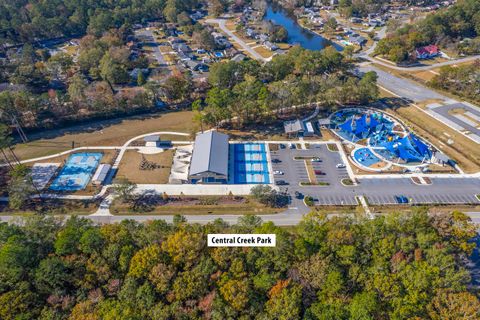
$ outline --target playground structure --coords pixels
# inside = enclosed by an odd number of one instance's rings
[[[407,170],[412,171],[426,170],[427,165],[432,164],[432,156],[434,148],[403,126],[400,122],[388,115],[377,110],[358,108],[349,108],[337,112],[331,115],[332,131],[343,140],[352,144],[354,148],[350,155],[355,165],[363,169],[371,171],[383,171],[390,170],[393,166],[402,167]]]

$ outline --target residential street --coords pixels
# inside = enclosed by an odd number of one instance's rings
[[[219,28],[231,38],[236,42],[246,51],[254,58],[257,60],[264,61],[264,62],[269,60],[263,57],[257,52],[249,46],[241,39],[228,29],[225,24],[227,20],[221,19],[209,19],[205,22],[212,24],[218,24]]]
[[[157,61],[160,66],[165,66],[167,65],[162,53],[161,52],[158,44],[155,39],[154,35],[150,29],[143,29],[136,31],[136,36],[144,39],[144,43],[149,44],[150,44],[153,49],[153,54],[155,57]]]

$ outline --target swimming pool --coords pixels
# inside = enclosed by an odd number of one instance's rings
[[[231,145],[231,155],[230,159],[232,166],[230,172],[233,172],[233,176],[229,179],[231,183],[238,184],[269,184],[270,182],[267,157],[266,145],[261,143],[246,143],[244,144],[235,144]]]
[[[74,191],[83,190],[88,183],[93,173],[99,164],[103,154],[101,153],[76,153],[71,155],[70,155],[59,174],[50,186],[50,190],[61,191]]]
[[[381,161],[377,156],[372,153],[372,151],[367,148],[359,148],[361,149],[357,149],[354,153],[353,156],[357,162],[358,163],[366,167],[369,167]]]

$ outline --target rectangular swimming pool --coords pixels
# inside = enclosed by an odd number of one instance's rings
[[[74,191],[83,190],[86,186],[91,178],[92,175],[98,166],[103,155],[102,153],[76,153],[69,156],[65,164],[56,178],[50,186],[50,190],[61,191]]]
[[[234,175],[229,178],[230,183],[239,184],[269,184],[270,182],[267,156],[266,145],[261,143],[239,143],[230,145],[230,172]]]

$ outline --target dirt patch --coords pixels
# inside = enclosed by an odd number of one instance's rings
[[[167,150],[161,153],[152,155],[144,155],[134,150],[128,150],[124,155],[120,164],[119,169],[117,174],[117,178],[125,178],[132,182],[139,184],[164,184],[168,182],[173,159],[174,150]],[[153,165],[149,167],[156,168],[149,170],[143,170],[140,168],[142,161],[146,161],[148,163]]]

